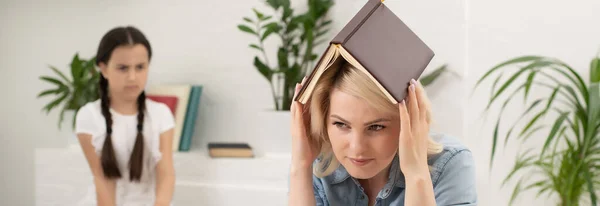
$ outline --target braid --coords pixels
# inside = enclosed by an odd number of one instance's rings
[[[111,114],[109,110],[110,104],[110,100],[108,94],[108,82],[101,74],[99,84],[100,84],[99,88],[101,97],[101,105],[102,113],[104,117],[106,124],[106,136],[101,153],[101,163],[103,170],[105,176],[109,178],[121,178],[121,173],[118,167],[117,160],[115,156],[115,153],[112,142],[112,118]]]
[[[138,181],[141,179],[142,173],[143,164],[144,148],[143,127],[144,123],[145,101],[146,99],[145,92],[143,92],[139,95],[138,100],[138,110],[137,121],[138,119],[137,128],[137,135],[132,153],[129,161],[130,173],[130,179],[133,181]]]

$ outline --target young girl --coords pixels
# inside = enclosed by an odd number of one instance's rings
[[[363,73],[347,64],[338,70],[327,70],[317,84],[309,102],[305,106],[295,101],[292,106],[292,164],[291,168],[289,205],[333,205],[353,206],[358,205],[425,206],[476,205],[477,201],[474,161],[471,152],[456,139],[443,135],[434,135],[429,133],[430,111],[428,100],[421,85],[415,81],[411,81],[407,99],[398,105],[393,105],[371,80]],[[296,94],[304,81],[296,87]]]
[[[174,119],[169,109],[166,105],[147,99],[144,92],[148,74],[148,69],[152,52],[150,44],[144,35],[137,29],[133,27],[119,27],[111,30],[102,38],[96,56],[96,63],[101,72],[99,86],[101,98],[82,107],[78,112],[76,118],[76,132],[82,149],[90,166],[94,181],[94,187],[84,201],[86,205],[134,206],[164,206],[171,205],[175,177],[172,159],[172,146]]]

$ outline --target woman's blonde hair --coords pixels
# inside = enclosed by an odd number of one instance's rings
[[[364,100],[375,109],[382,112],[394,114],[394,118],[399,118],[398,106],[391,103],[385,95],[367,75],[361,71],[346,63],[339,68],[330,68],[325,71],[319,79],[311,96],[308,108],[310,112],[310,134],[313,143],[317,145],[317,148],[321,148],[315,165],[313,167],[313,172],[316,177],[323,177],[329,175],[338,168],[340,164],[333,154],[327,131],[327,121],[329,113],[330,100],[331,92],[336,89]],[[436,154],[442,151],[443,146],[429,138],[428,155]],[[431,110],[427,106],[427,121],[431,123]]]

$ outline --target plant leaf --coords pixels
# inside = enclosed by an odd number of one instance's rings
[[[531,86],[533,82],[534,77],[537,72],[536,70],[532,70],[528,76],[526,82],[525,86],[524,99],[525,103],[527,100],[527,99]]]
[[[270,82],[272,81],[273,71],[266,65],[256,57],[255,57],[254,61],[254,65],[263,76]]]
[[[73,58],[70,67],[71,65],[71,74],[74,79],[73,80],[75,83],[76,81],[76,77],[80,77],[81,76],[82,66],[81,59],[80,61],[78,53],[76,53]]]
[[[486,106],[486,110],[488,109],[504,90],[510,86],[515,79],[521,75],[525,71],[533,69],[537,67],[541,67],[552,64],[550,63],[552,62],[542,61],[534,61],[534,62],[522,68],[516,73],[507,80],[499,89],[494,95],[489,102],[487,108]]]
[[[249,46],[252,48],[254,48],[260,51],[263,51],[263,49],[257,45],[255,44],[250,44]]]
[[[60,93],[64,91],[64,87],[60,87],[56,89],[50,89],[40,92],[37,96],[37,98],[51,94],[56,94]]]
[[[437,68],[432,72],[428,74],[423,76],[424,77],[419,78],[420,83],[424,86],[422,87],[426,87],[431,84],[444,73],[447,69],[447,65],[445,64]]]
[[[245,25],[240,24],[239,26],[238,24],[238,29],[245,32],[252,34],[257,35],[257,33],[249,27]]]
[[[497,85],[497,84],[501,78],[504,73],[500,73],[494,81],[491,89],[490,97],[492,97],[495,92]]]
[[[62,78],[65,82],[70,83],[72,82],[60,71],[55,67],[53,66],[49,66],[52,70]]]
[[[528,124],[523,128],[519,135],[520,136],[521,136],[527,132],[543,115],[545,115],[548,110],[549,109],[544,109],[535,115],[532,120],[530,120]]]
[[[284,7],[283,12],[282,19],[286,20],[287,19],[291,16],[293,15],[293,9],[290,8],[289,3],[288,3],[287,7]]]
[[[512,205],[514,201],[520,192],[521,190],[521,186],[523,179],[522,177],[517,183],[517,184],[514,188],[512,193],[511,198],[509,202],[509,205]]]
[[[280,70],[284,70],[289,68],[288,57],[288,52],[285,48],[281,47],[280,47],[277,54],[278,58],[279,68]]]
[[[549,125],[542,125],[538,126],[530,130],[526,135],[522,137],[523,139],[523,141],[525,141],[532,135],[536,132],[547,127]],[[520,135],[519,137],[521,137]]]
[[[42,76],[41,78],[40,76],[40,79],[56,85],[59,87],[66,87],[68,86],[64,84],[60,81],[54,78],[46,76]]]
[[[68,93],[63,93],[63,94],[55,99],[51,102],[46,105],[43,109],[44,110],[45,110],[47,114],[55,107],[61,103],[62,101],[68,97]]]
[[[271,22],[273,23],[266,24],[263,28],[267,28],[266,29],[263,34],[261,38],[261,42],[265,40],[270,34],[278,32],[280,30],[280,26],[275,22]]]
[[[552,141],[556,135],[565,119],[568,117],[569,112],[563,112],[556,120],[547,138],[542,150],[541,155],[542,156],[543,156],[547,148]]]
[[[510,173],[506,176],[501,185],[503,187],[513,176],[517,172],[523,168],[527,167],[527,166],[531,165],[531,161],[536,157],[532,155],[526,156],[533,150],[530,148],[517,157],[517,159],[514,166]]]
[[[251,19],[247,17],[244,17],[243,20],[249,23],[253,23],[255,22]]]
[[[253,10],[256,16],[259,20],[264,18],[264,14],[258,11],[258,10],[254,8],[251,10]]]
[[[493,168],[492,167],[494,156],[496,151],[496,147],[498,135],[499,126],[500,124],[501,116],[498,117],[498,118],[494,129],[492,147],[490,159],[489,169]]]
[[[591,83],[595,83],[600,82],[600,58],[597,57],[593,59],[590,66],[590,81]]]
[[[266,16],[262,18],[261,21],[266,21],[272,18],[272,16]]]
[[[541,59],[543,57],[537,56],[521,56],[506,61],[499,64],[493,67],[480,78],[477,82],[475,86],[475,88],[484,80],[491,74],[497,70],[505,66],[507,66],[513,64],[537,60]]]
[[[67,110],[67,106],[65,103],[62,108],[59,115],[58,127],[60,131],[62,128],[62,123],[64,119],[65,111]]]
[[[586,180],[588,192],[589,192],[592,205],[597,205],[597,198],[595,193],[594,184],[592,181],[589,169],[584,169],[583,172]]]
[[[294,56],[297,57],[298,57],[299,53],[299,46],[298,44],[294,44],[292,47],[292,51]]]
[[[329,33],[329,29],[325,29],[325,30],[317,32],[316,37],[319,37],[325,35],[328,31]]]
[[[509,130],[506,135],[505,138],[504,142],[504,146],[506,146],[509,138],[513,130],[516,126],[518,122],[520,122],[521,119],[531,111],[545,99],[536,99],[525,112],[521,114],[521,115]]]

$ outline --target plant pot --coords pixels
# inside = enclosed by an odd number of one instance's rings
[[[281,154],[285,155],[291,153],[291,143],[290,120],[291,116],[289,111],[280,111],[268,110],[266,111],[261,111],[257,112],[254,132],[257,139],[254,140],[254,145],[250,145],[260,154]]]
[[[61,127],[59,133],[59,142],[65,143],[62,146],[69,148],[70,147],[79,147],[79,144],[78,139],[72,124],[73,124],[75,112],[76,111],[69,110],[65,111],[63,122],[61,122]]]

